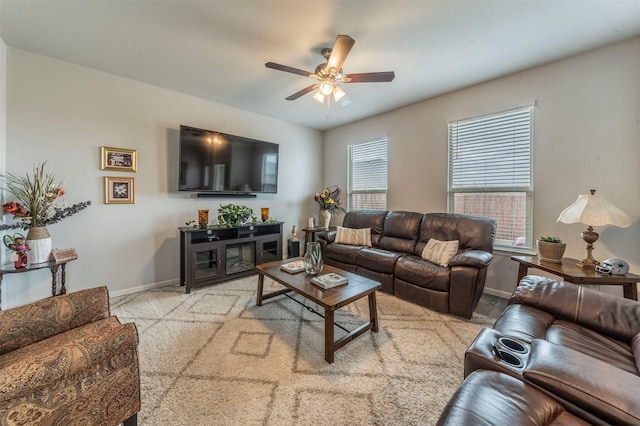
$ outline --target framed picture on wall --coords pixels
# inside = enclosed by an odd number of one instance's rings
[[[125,171],[136,172],[137,168],[137,154],[136,150],[108,147],[103,146],[101,149],[101,170]]]
[[[105,179],[105,204],[133,204],[135,201],[135,185],[134,178],[106,176]]]

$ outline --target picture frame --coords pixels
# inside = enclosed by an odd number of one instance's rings
[[[102,146],[101,149],[101,170],[120,171],[137,172],[137,151],[132,149],[119,148]]]
[[[105,204],[135,204],[135,181],[133,177],[106,176],[104,179],[105,187]]]
[[[60,249],[52,250],[52,256],[56,264],[57,263],[61,263],[66,262],[77,259],[78,257],[76,250],[73,248],[66,249]]]

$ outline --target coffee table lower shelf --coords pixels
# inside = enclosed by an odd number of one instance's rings
[[[345,276],[350,280],[347,285],[325,290],[309,282],[311,277],[303,273],[293,275],[280,270],[281,264],[291,261],[291,258],[284,261],[278,261],[260,265],[255,268],[259,271],[256,305],[261,306],[263,301],[281,295],[287,296],[301,304],[298,300],[290,297],[287,293],[294,292],[319,305],[324,309],[324,315],[303,304],[309,310],[324,317],[325,360],[329,363],[333,363],[335,351],[369,330],[378,331],[376,291],[381,285],[377,282],[364,277],[329,266],[324,266],[323,273],[334,272]],[[368,297],[369,313],[369,321],[350,331],[334,322],[334,315],[335,311],[366,296]],[[263,295],[264,280],[265,276],[283,285],[285,289]],[[348,333],[336,341],[334,334],[334,325],[339,327]]]

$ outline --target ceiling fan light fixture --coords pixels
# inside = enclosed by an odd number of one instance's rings
[[[313,98],[317,101],[321,103],[325,102],[324,101],[325,96],[321,93],[320,89],[318,89],[318,90],[313,96]]]
[[[332,81],[330,79],[326,79],[321,82],[319,87],[319,91],[322,95],[327,96],[331,95],[334,89],[334,85]]]
[[[335,86],[333,90],[333,92],[334,100],[337,102],[341,100],[346,94],[344,91],[337,86]]]

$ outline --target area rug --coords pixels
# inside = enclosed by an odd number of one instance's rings
[[[463,379],[463,352],[482,328],[491,325],[494,321],[477,313],[468,321],[453,316],[440,314],[384,293],[378,293],[379,333],[367,332],[336,352],[333,365],[324,361],[324,320],[305,307],[283,296],[267,300],[261,307],[255,306],[257,275],[193,290],[189,296],[177,285],[112,299],[112,311],[123,322],[136,322],[140,338],[139,355],[141,374],[142,409],[138,416],[139,425],[286,425],[315,424],[348,425],[422,425],[435,423],[449,398]],[[337,312],[335,323],[352,330],[369,317],[366,298]],[[278,284],[266,278],[265,292],[282,289]],[[320,312],[319,307],[296,295],[297,299]],[[336,326],[336,340],[345,332]]]

